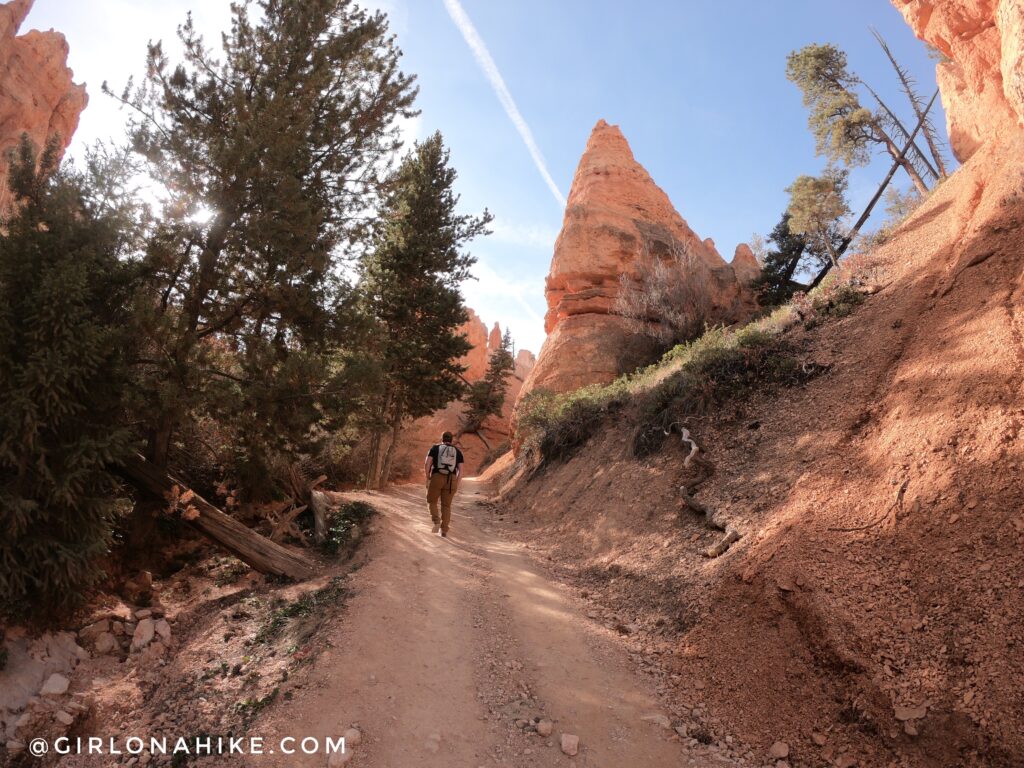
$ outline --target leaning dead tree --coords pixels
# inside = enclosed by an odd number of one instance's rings
[[[142,490],[166,500],[182,510],[182,518],[194,528],[259,572],[302,580],[311,578],[317,573],[314,564],[306,558],[257,533],[228,515],[189,489],[186,485],[136,453],[123,463],[122,472],[131,482]]]
[[[718,542],[702,551],[703,556],[710,558],[718,557],[728,550],[731,545],[740,539],[742,534],[719,516],[713,509],[697,501],[694,496],[699,486],[714,473],[714,463],[700,455],[701,451],[688,429],[677,424],[672,424],[669,429],[669,434],[674,426],[679,426],[682,443],[690,448],[683,463],[684,469],[694,465],[699,473],[697,477],[679,488],[685,508],[704,517],[707,526],[724,534]]]
[[[866,207],[847,235],[845,236],[836,253],[836,260],[842,256],[871,214],[875,206],[897,171],[902,165],[903,159],[914,144],[914,140],[924,124],[931,109],[939,93],[937,88],[920,117],[914,130],[910,135],[908,140],[899,156],[895,159],[890,169]],[[832,268],[834,262],[826,262],[808,288],[813,288],[819,285]]]

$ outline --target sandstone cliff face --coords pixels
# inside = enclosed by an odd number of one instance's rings
[[[951,146],[958,159],[965,161],[984,143],[992,139],[1000,140],[1024,127],[1024,0],[893,0],[917,36],[937,48],[948,60],[937,64],[937,78],[946,114]]]
[[[605,383],[642,362],[652,349],[652,343],[636,324],[616,314],[615,305],[623,276],[635,278],[640,260],[670,255],[683,249],[692,255],[693,278],[706,282],[710,309],[705,319],[710,322],[733,322],[749,314],[755,304],[749,284],[759,269],[747,247],[736,266],[725,263],[710,239],[702,241],[683,220],[664,193],[635,159],[620,130],[602,120],[595,126],[575,174],[560,235],[557,239],[545,291],[548,305],[546,328],[548,335],[532,374],[524,386],[524,393],[539,387],[562,393],[592,383]]]
[[[524,382],[535,364],[535,356],[527,350],[519,350],[515,360],[515,369],[508,381],[503,412],[499,417],[492,417],[485,422],[482,431],[483,440],[474,435],[464,435],[458,442],[466,460],[465,471],[469,476],[476,473],[489,447],[494,448],[509,440],[512,410]],[[412,422],[403,432],[401,452],[395,461],[398,473],[414,478],[421,477],[423,459],[431,445],[438,442],[443,431],[458,432],[464,412],[464,404],[457,401],[431,415]],[[463,377],[470,383],[480,380],[486,373],[490,354],[501,345],[502,331],[496,322],[489,333],[483,321],[470,308],[469,319],[460,330],[474,346],[460,362],[468,368]]]
[[[62,150],[67,147],[78,125],[79,117],[88,100],[84,85],[76,85],[72,80],[73,73],[66,65],[68,46],[63,35],[54,31],[42,32],[34,30],[21,35],[16,34],[33,4],[33,0],[15,0],[0,6],[0,210],[4,207],[9,195],[7,187],[6,153],[18,144],[23,133],[27,133],[32,142],[40,149],[54,136],[59,137]]]

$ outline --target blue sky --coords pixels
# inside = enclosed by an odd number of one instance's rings
[[[909,118],[890,67],[867,28],[877,27],[929,95],[934,86],[934,64],[888,0],[719,0],[635,0],[628,4],[607,0],[460,0],[536,141],[554,185],[565,196],[591,128],[600,117],[620,126],[638,158],[699,236],[713,238],[726,260],[753,232],[768,233],[786,205],[785,187],[800,173],[819,173],[825,162],[815,156],[798,90],[785,79],[785,54],[810,42],[833,42],[848,52],[851,67]],[[564,212],[442,0],[379,0],[369,3],[388,12],[404,56],[404,69],[418,75],[421,116],[404,128],[411,139],[440,129],[450,148],[465,212],[489,208],[495,216],[494,235],[473,244],[478,280],[465,285],[466,300],[486,322],[511,327],[518,346],[538,351],[543,338],[543,284]],[[25,28],[57,28],[68,37],[76,80],[87,82],[91,100],[72,151],[97,138],[121,134],[121,115],[98,90],[104,78],[117,85],[141,71],[147,39],[173,39],[175,26],[192,7],[199,27],[214,39],[229,17],[227,0],[37,0]],[[852,208],[862,207],[889,166],[881,159],[853,173],[850,186]]]

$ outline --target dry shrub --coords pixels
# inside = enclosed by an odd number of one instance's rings
[[[710,282],[712,278],[709,267],[695,255],[690,247],[666,233],[662,237],[644,236],[635,275],[624,274],[621,278],[619,292],[613,307],[614,312],[630,320],[635,330],[653,338],[664,347],[695,336],[700,332],[711,310],[710,293]]]

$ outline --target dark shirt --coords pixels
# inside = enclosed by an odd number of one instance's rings
[[[433,460],[433,466],[431,472],[432,475],[438,471],[438,465],[439,445],[435,443],[428,452],[428,456]],[[456,448],[457,457],[456,455],[457,470],[464,462],[464,456],[460,449]]]

